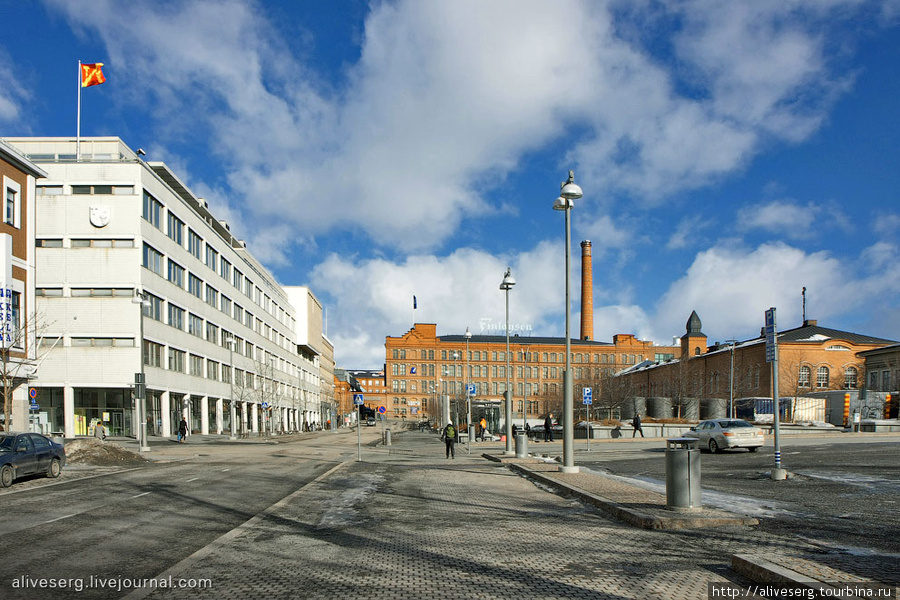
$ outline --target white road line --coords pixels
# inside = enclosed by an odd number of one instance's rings
[[[200,478],[198,477],[194,477],[196,478],[193,478],[185,481],[187,482],[191,482],[196,480]]]
[[[140,497],[152,493],[148,491],[131,497],[132,499]]]
[[[54,522],[71,517],[76,516],[77,513],[73,514],[71,514],[56,518],[56,519],[49,520],[44,522],[45,524]]]
[[[227,469],[223,469],[222,472],[225,472],[230,471],[230,468],[225,468]]]

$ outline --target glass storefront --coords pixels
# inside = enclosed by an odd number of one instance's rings
[[[162,429],[161,400],[161,391],[146,390],[148,435],[156,436],[161,435]]]
[[[97,388],[74,388],[75,435],[91,435],[95,424],[102,421],[111,436],[133,436],[131,389]]]
[[[36,392],[35,403],[39,406],[38,410],[30,412],[33,430],[47,434],[64,432],[64,395],[63,388],[35,388]]]

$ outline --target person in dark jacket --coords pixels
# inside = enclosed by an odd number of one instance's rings
[[[446,446],[446,458],[455,458],[455,446],[457,438],[457,433],[455,428],[452,423],[448,423],[442,432],[441,436]]]
[[[187,422],[183,417],[179,426],[178,432],[178,436],[179,442],[184,443],[186,439],[187,431]]]
[[[636,413],[632,420],[633,432],[633,436],[634,438],[639,431],[642,437],[645,437],[642,430],[640,413]]]
[[[552,413],[546,416],[544,422],[544,442],[553,442],[553,432],[552,428],[553,424]]]

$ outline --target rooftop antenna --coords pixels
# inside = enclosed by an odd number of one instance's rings
[[[803,324],[805,324],[807,320],[806,311],[806,289],[805,285],[802,289],[802,314]]]

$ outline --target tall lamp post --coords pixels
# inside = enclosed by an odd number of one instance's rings
[[[726,341],[731,343],[731,345],[729,387],[729,401],[728,414],[729,418],[735,418],[734,407],[734,364],[735,346],[738,340],[732,339]]]
[[[146,391],[144,360],[144,309],[151,305],[144,292],[136,289],[132,302],[140,305],[139,322],[140,333],[139,356],[140,371],[139,376],[140,382],[136,381],[135,390],[135,399],[139,422],[136,433],[140,453],[150,450],[147,438],[148,433],[146,420],[147,416]]]
[[[469,391],[470,377],[469,354],[469,342],[472,336],[472,334],[467,326],[465,333],[466,344],[465,389],[467,409],[467,454],[471,454],[471,443],[474,432],[472,424],[471,399],[472,397]]]
[[[571,367],[570,308],[570,272],[571,238],[570,211],[574,206],[574,200],[581,198],[583,193],[580,187],[574,183],[574,171],[570,170],[567,181],[561,183],[561,191],[553,206],[554,210],[564,211],[565,219],[565,354],[563,418],[563,463],[558,470],[563,473],[576,473],[580,470],[574,464],[574,422],[573,379]]]
[[[230,397],[229,401],[230,409],[230,431],[229,440],[236,440],[235,428],[236,418],[236,408],[234,400],[234,385],[235,371],[233,359],[233,353],[234,341],[232,336],[227,340],[227,344],[229,351],[230,373],[229,383],[230,381]]]
[[[515,285],[515,280],[511,275],[511,268],[508,267],[499,289],[505,291],[506,317],[506,388],[504,392],[505,402],[505,422],[506,438],[505,455],[512,456],[516,454],[513,449],[512,430],[512,406],[511,404],[512,396],[510,388],[510,360],[509,353],[510,349],[509,322],[509,292]]]

